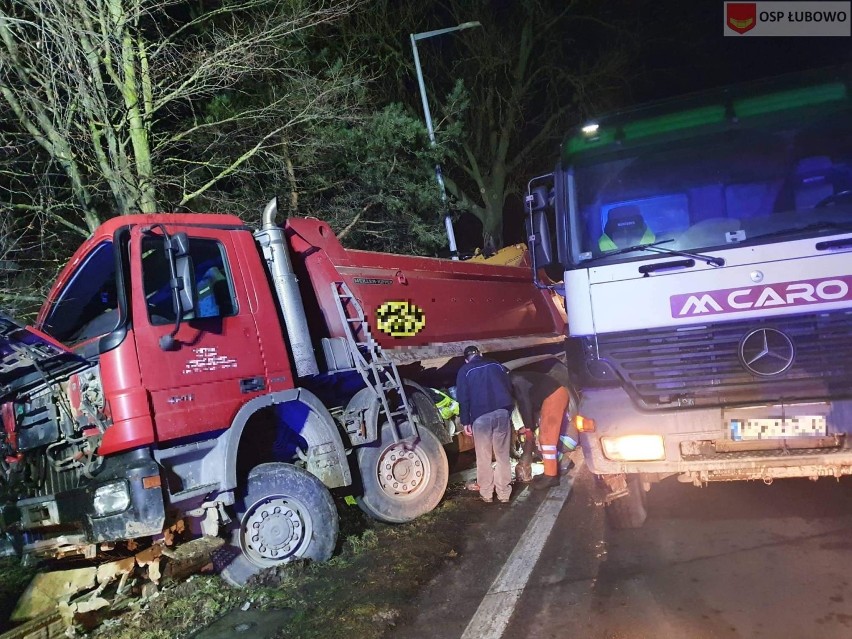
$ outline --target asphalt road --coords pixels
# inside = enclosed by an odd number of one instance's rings
[[[552,494],[518,490],[511,506],[487,505],[471,500],[469,530],[460,542],[457,562],[435,577],[412,607],[415,612],[392,636],[480,639],[515,638],[688,639],[719,638],[852,638],[852,482],[823,479],[815,483],[805,480],[779,481],[770,486],[756,483],[717,484],[701,489],[667,479],[649,493],[649,519],[641,530],[610,530],[601,508],[594,504],[594,484],[588,472],[581,470],[543,545],[540,556],[532,558],[526,570],[517,566],[517,553],[536,541],[528,523]],[[482,603],[495,596],[495,583],[508,620],[498,632],[482,630],[471,621],[487,614],[500,616]]]

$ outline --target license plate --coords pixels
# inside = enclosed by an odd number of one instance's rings
[[[736,441],[743,440],[750,440],[773,439],[823,436],[827,434],[827,421],[824,415],[816,416],[799,416],[783,418],[765,418],[731,419],[729,422],[731,439]]]

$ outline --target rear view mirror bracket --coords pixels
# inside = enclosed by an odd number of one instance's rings
[[[197,305],[197,294],[193,262],[190,253],[190,245],[188,236],[184,231],[169,235],[163,224],[157,224],[156,228],[160,229],[163,239],[163,248],[169,268],[169,285],[172,295],[172,302],[175,315],[175,325],[169,334],[161,336],[159,343],[161,350],[167,351],[176,349],[178,344],[175,337],[179,329],[184,315],[195,312]],[[155,227],[150,227],[149,232]]]
[[[552,178],[552,174],[531,179],[528,186],[528,193],[525,199],[527,218],[525,223],[528,239],[528,245],[534,282],[537,287],[553,290],[557,290],[557,286],[551,283],[543,283],[539,277],[539,270],[555,264],[552,247],[551,232],[547,216],[549,196],[548,186],[540,185],[533,188],[533,183],[548,178]]]

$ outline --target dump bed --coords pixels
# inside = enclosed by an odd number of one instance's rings
[[[565,333],[565,315],[551,293],[534,287],[528,266],[506,266],[475,262],[408,256],[344,249],[328,225],[317,218],[288,219],[286,229],[305,300],[316,299],[315,309],[307,304],[312,332],[323,324],[329,337],[342,337],[345,333],[338,314],[333,288],[333,282],[344,281],[363,307],[374,337],[399,362],[427,359],[433,356],[458,354],[457,350],[467,343],[475,342],[490,350],[497,344],[506,349],[560,340]]]

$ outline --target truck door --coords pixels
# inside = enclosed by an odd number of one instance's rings
[[[191,226],[168,225],[168,233],[187,232],[199,301],[193,313],[186,313],[175,336],[176,347],[171,350],[161,349],[160,338],[173,332],[176,319],[169,286],[170,272],[165,252],[161,227],[135,227],[131,239],[133,323],[143,386],[150,392],[158,441],[165,441],[228,428],[236,412],[243,403],[262,392],[266,385],[266,371],[260,348],[251,299],[246,290],[232,236],[237,231]]]

